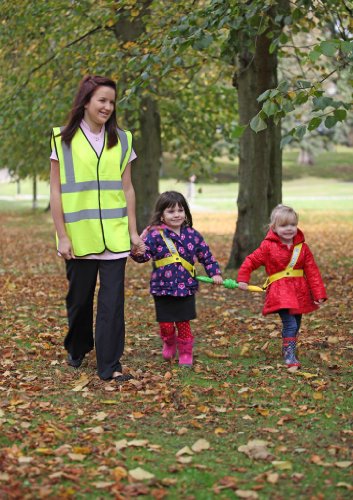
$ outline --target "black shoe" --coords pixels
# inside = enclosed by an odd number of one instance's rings
[[[75,368],[79,368],[81,365],[85,357],[85,355],[82,355],[75,359],[74,359],[70,353],[68,353],[67,360],[68,365],[69,365]]]
[[[130,374],[122,374],[114,377],[112,377],[112,380],[118,383],[122,383],[133,379],[135,378]]]

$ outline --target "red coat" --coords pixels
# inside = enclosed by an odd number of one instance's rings
[[[318,267],[310,250],[304,239],[304,235],[299,228],[294,240],[293,245],[289,248],[281,242],[277,234],[270,229],[268,233],[258,249],[257,249],[245,259],[238,272],[238,282],[244,282],[249,283],[251,272],[263,265],[268,276],[284,270],[290,262],[294,246],[299,243],[303,243],[299,257],[293,269],[304,269],[304,277],[293,277],[280,279],[272,283],[267,289],[265,302],[263,310],[264,315],[275,312],[281,309],[289,309],[289,314],[299,314],[311,312],[319,307],[313,302],[327,298],[325,288]]]

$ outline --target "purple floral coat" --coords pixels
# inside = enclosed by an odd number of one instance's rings
[[[171,256],[170,252],[160,233],[161,228],[167,237],[171,238],[180,256],[192,264],[197,260],[203,265],[208,276],[210,277],[221,274],[219,265],[213,256],[208,246],[199,232],[192,228],[188,227],[181,228],[180,237],[165,226],[159,226],[151,228],[143,233],[143,239],[146,245],[146,250],[145,254],[141,256],[131,255],[134,261],[141,263],[149,261],[151,259],[154,261]],[[198,288],[198,281],[180,264],[176,263],[173,263],[157,268],[153,266],[150,283],[150,294],[160,296],[168,295],[182,297],[195,294]]]

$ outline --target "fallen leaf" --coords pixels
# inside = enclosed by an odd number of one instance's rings
[[[235,494],[240,498],[242,498],[250,500],[256,500],[259,498],[257,493],[255,491],[249,490],[241,490],[239,489],[235,491]]]
[[[138,481],[147,480],[151,479],[155,477],[154,474],[151,473],[139,467],[138,467],[135,469],[129,470],[128,473],[131,478]]]
[[[238,451],[246,454],[250,458],[257,460],[268,460],[273,458],[273,456],[270,452],[267,447],[269,443],[263,440],[250,440],[246,445],[242,445],[238,447]]]
[[[287,461],[272,461],[271,463],[276,469],[281,470],[291,470],[293,467],[291,462]]]
[[[68,453],[68,455],[67,455],[71,460],[76,461],[83,461],[86,457],[86,455],[78,453]]]
[[[118,482],[123,478],[127,477],[128,473],[126,469],[120,466],[118,466],[111,470],[112,475],[117,482]]]
[[[146,439],[139,439],[141,440],[136,439],[128,442],[128,446],[137,447],[143,447],[147,445],[149,441]]]
[[[276,484],[278,482],[279,478],[279,474],[277,473],[272,473],[270,472],[266,474],[266,480],[271,484]]]
[[[187,446],[185,446],[176,453],[176,456],[179,456],[187,454],[188,455],[192,455],[194,454],[192,450]]]
[[[128,444],[128,441],[126,439],[122,439],[122,440],[117,441],[113,444],[115,444],[116,451],[119,451],[124,449],[127,448]]]
[[[187,464],[192,462],[192,457],[190,456],[178,456],[177,459],[178,462],[183,464]]]
[[[353,461],[338,461],[340,462],[335,462],[334,465],[339,468],[346,468],[350,467],[353,463]]]
[[[210,448],[210,444],[207,440],[203,439],[199,439],[193,444],[191,448],[193,452],[198,452],[209,449]]]

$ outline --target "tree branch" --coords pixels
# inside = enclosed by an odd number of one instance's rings
[[[89,31],[78,38],[70,42],[60,49],[60,51],[57,51],[45,60],[29,71],[25,80],[15,91],[12,95],[8,100],[13,101],[23,90],[27,86],[31,79],[31,76],[45,66],[54,59],[55,59],[60,52],[80,42],[86,38],[105,28],[102,26],[98,26]]]

